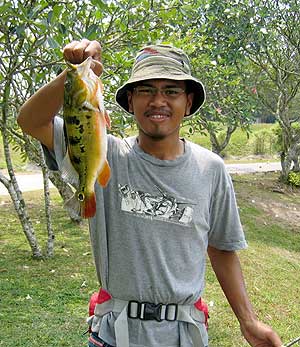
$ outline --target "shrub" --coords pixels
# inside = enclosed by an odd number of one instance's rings
[[[272,154],[274,151],[274,144],[276,141],[276,137],[271,131],[267,130],[262,130],[258,131],[253,135],[255,136],[254,147],[254,153],[255,155],[264,154]]]
[[[291,171],[288,176],[288,183],[293,186],[298,187],[300,187],[300,172],[297,172]]]

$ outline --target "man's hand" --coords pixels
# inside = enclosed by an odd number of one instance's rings
[[[90,56],[93,58],[92,70],[93,70],[95,74],[99,76],[103,72],[103,67],[101,63],[101,46],[99,42],[95,41],[90,41],[86,39],[82,39],[81,41],[73,41],[65,46],[63,50],[63,55],[65,60],[71,63],[75,64],[79,64],[81,63]]]
[[[267,325],[257,320],[255,320],[245,323],[241,323],[241,330],[245,338],[249,343],[253,347],[282,347],[283,345],[281,340],[277,334]]]

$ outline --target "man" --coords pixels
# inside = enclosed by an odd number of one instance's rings
[[[108,136],[108,160],[111,167],[112,177],[107,187],[103,189],[96,183],[97,215],[89,221],[91,240],[98,278],[102,284],[94,314],[90,319],[91,331],[89,346],[146,347],[200,347],[208,346],[208,340],[203,312],[199,310],[204,286],[205,261],[207,252],[219,282],[239,322],[243,334],[252,347],[280,347],[282,343],[276,333],[258,320],[248,299],[238,257],[235,251],[247,247],[238,214],[232,184],[222,161],[218,156],[203,148],[179,137],[180,125],[184,117],[191,116],[198,111],[206,98],[203,84],[191,75],[188,57],[183,51],[167,45],[147,46],[140,51],[135,61],[130,79],[116,92],[116,100],[123,109],[134,116],[138,127],[138,136],[122,140]],[[18,121],[23,130],[40,140],[44,146],[50,169],[61,169],[66,151],[62,120],[56,116],[62,105],[65,76],[65,72],[36,92],[21,108]],[[65,59],[73,63],[80,63],[90,55],[94,58],[94,70],[98,75],[102,69],[100,61],[101,48],[98,42],[85,40],[75,41],[67,45],[64,50]]]

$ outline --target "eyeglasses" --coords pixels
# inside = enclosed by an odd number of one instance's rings
[[[170,99],[174,99],[176,98],[180,95],[186,92],[183,88],[177,87],[172,87],[158,88],[150,86],[138,86],[133,89],[137,96],[150,97],[154,97],[159,91],[165,98]]]

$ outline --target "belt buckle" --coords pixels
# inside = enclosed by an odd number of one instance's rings
[[[155,304],[146,302],[142,302],[141,305],[142,310],[143,308],[143,312],[141,312],[141,319],[144,320],[155,320],[159,322],[163,321],[162,320],[161,316],[161,312],[162,304]]]

